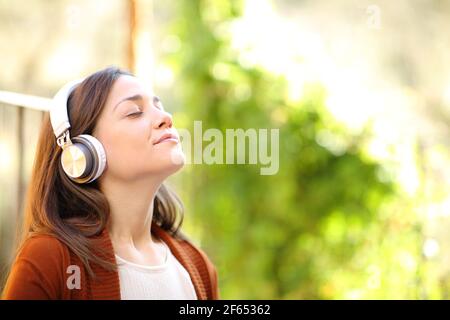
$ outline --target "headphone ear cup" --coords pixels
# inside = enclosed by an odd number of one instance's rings
[[[62,165],[65,172],[69,177],[72,180],[78,183],[90,183],[97,179],[103,172],[106,166],[106,154],[102,145],[98,139],[90,135],[83,134],[71,139],[73,144],[65,149],[61,158]]]
[[[62,154],[60,159],[62,167],[67,176],[72,180],[77,182],[87,176],[92,170],[92,166],[94,162],[92,157],[92,153],[87,146],[83,143],[76,143],[75,140],[73,144],[63,149]]]
[[[90,149],[92,153],[93,159],[92,173],[89,178],[85,183],[93,182],[103,173],[106,167],[106,153],[103,146],[100,141],[91,135],[83,134],[77,137],[85,142],[85,145],[89,145],[89,149]]]

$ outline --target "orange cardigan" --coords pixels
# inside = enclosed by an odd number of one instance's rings
[[[28,239],[16,259],[13,265],[3,293],[3,299],[115,299],[120,300],[120,290],[118,273],[114,271],[108,271],[96,264],[92,264],[92,268],[98,278],[94,279],[90,278],[79,258],[68,249],[68,247],[51,235],[39,235]],[[156,224],[152,223],[152,233],[167,244],[176,258],[185,268],[189,274],[199,300],[214,299],[219,299],[218,280],[216,268],[204,252],[189,241],[176,239]],[[106,260],[115,263],[115,258],[112,244],[106,228],[99,237],[101,247],[106,250]],[[80,289],[75,288],[69,289],[66,281],[74,274],[71,268],[67,268],[72,265],[80,266]]]

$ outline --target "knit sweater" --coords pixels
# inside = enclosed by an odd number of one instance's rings
[[[3,293],[3,299],[104,299],[121,299],[120,290],[119,276],[117,271],[109,271],[94,263],[90,265],[97,278],[91,278],[80,259],[64,244],[53,236],[47,235],[39,235],[28,239],[18,255],[13,265]],[[174,256],[187,271],[192,281],[198,300],[219,299],[218,280],[216,268],[204,252],[189,240],[176,239],[155,223],[152,223],[151,232],[167,244]],[[98,244],[104,253],[100,256],[111,263],[116,263],[113,247],[107,230],[105,229],[98,237]],[[74,274],[74,266],[79,272],[80,277],[79,286],[73,286],[69,285]]]

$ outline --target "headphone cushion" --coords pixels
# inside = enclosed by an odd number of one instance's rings
[[[92,182],[98,178],[102,174],[106,167],[106,154],[103,146],[100,141],[91,135],[83,134],[76,137],[81,139],[77,141],[83,143],[82,140],[86,140],[84,141],[88,142],[83,144],[90,144],[91,148],[88,149],[94,149],[93,159],[94,157],[94,168],[95,172],[93,172],[92,178],[87,181],[86,183]]]

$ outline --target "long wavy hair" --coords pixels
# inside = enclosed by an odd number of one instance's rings
[[[88,184],[78,184],[69,179],[64,173],[60,160],[62,150],[57,144],[51,125],[48,112],[43,121],[38,142],[32,173],[26,196],[23,226],[20,233],[16,250],[16,256],[27,239],[37,234],[49,234],[56,237],[80,258],[90,276],[95,276],[89,263],[95,263],[109,270],[117,270],[115,265],[107,261],[96,254],[95,237],[101,234],[107,225],[110,214],[110,208],[106,198],[99,188],[98,180]],[[133,75],[128,72],[115,67],[108,67],[89,76],[70,94],[68,101],[68,113],[71,126],[70,132],[72,137],[82,134],[92,134],[114,82],[122,75]],[[180,229],[183,219],[183,205],[178,196],[162,183],[155,197],[154,204],[153,221],[176,238],[187,239]]]

